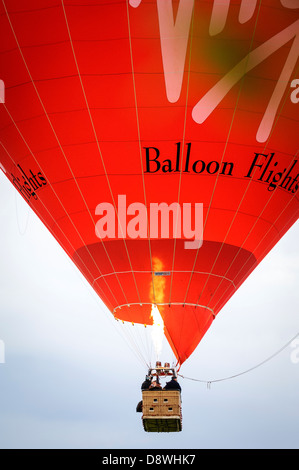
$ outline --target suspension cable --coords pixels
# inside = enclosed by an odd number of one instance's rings
[[[207,384],[207,387],[210,388],[211,383],[212,383],[229,380],[238,377],[247,373],[261,366],[272,359],[279,354],[291,344],[293,340],[299,336],[299,332],[281,348],[269,357],[264,360],[256,365],[244,371],[234,375],[221,378],[213,380],[205,380],[188,377],[184,376],[181,374],[176,374],[181,377],[183,377],[182,378]]]

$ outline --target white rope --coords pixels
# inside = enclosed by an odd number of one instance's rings
[[[178,375],[184,379],[205,383],[207,384],[207,388],[210,389],[212,383],[228,380],[238,377],[247,373],[259,367],[272,359],[280,353],[287,347],[291,344],[293,340],[299,336],[299,331],[291,340],[276,352],[266,359],[258,364],[244,371],[234,375],[218,379],[212,380],[205,380],[186,377],[180,374],[176,374]]]

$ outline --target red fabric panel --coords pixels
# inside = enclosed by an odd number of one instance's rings
[[[5,104],[0,104],[0,167],[72,259],[111,311],[122,320],[150,324],[150,303],[157,303],[164,318],[166,335],[180,363],[187,359],[210,326],[213,318],[268,252],[298,218],[298,110],[290,98],[292,74],[287,80],[269,137],[263,142],[257,141],[257,132],[294,42],[293,37],[245,74],[227,93],[206,120],[200,124],[194,120],[192,111],[202,97],[251,52],[296,23],[299,11],[282,6],[279,0],[266,0],[243,25],[238,21],[241,1],[232,1],[222,32],[210,35],[213,2],[195,2],[192,23],[189,32],[181,91],[176,102],[169,102],[166,92],[157,4],[151,0],[143,0],[135,9],[126,0],[82,1],[30,0],[21,5],[17,0],[6,0],[0,7],[0,79],[5,83]],[[143,203],[149,211],[151,203],[202,203],[204,220],[203,246],[198,250],[185,250],[183,239],[99,239],[95,233],[97,205],[106,201],[117,208],[119,195],[125,195],[127,204]],[[175,22],[179,15],[179,2],[173,1]]]

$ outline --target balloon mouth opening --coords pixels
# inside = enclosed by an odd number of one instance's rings
[[[136,323],[146,326],[144,327],[153,325],[152,308],[153,304],[149,303],[129,303],[127,304],[120,305],[114,308],[113,313],[115,319],[134,324]]]
[[[159,354],[161,338],[165,338],[177,360],[180,365],[190,356],[215,318],[215,312],[210,308],[206,306],[197,304],[177,302],[167,303],[137,303],[120,305],[114,308],[113,313],[116,320],[120,320],[124,324],[138,324],[148,328],[148,335],[152,329],[154,332],[158,355],[157,360],[159,359]],[[176,346],[181,344],[182,338],[184,338],[186,345],[183,349]],[[152,312],[157,314],[156,319],[153,319]],[[154,326],[155,321],[160,326],[159,329]],[[163,347],[166,345],[164,340]]]
[[[161,314],[167,307],[172,308],[184,307],[189,308],[189,307],[194,308],[199,310],[201,309],[209,312],[213,319],[217,316],[216,315],[212,308],[207,306],[198,304],[185,302],[155,303],[146,302],[140,303],[131,303],[119,305],[113,309],[113,315],[116,320],[120,320],[131,323],[138,323],[147,326],[153,325],[155,321],[162,323],[164,328],[164,315],[162,316]]]

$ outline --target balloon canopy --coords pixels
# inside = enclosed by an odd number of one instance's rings
[[[245,0],[239,1],[155,0],[29,0],[23,2],[4,0],[0,5],[1,100],[0,109],[0,168],[64,249],[115,317],[124,321],[152,325],[152,306],[157,305],[164,322],[164,331],[180,365],[190,356],[221,309],[258,264],[298,218],[299,163],[297,153],[299,84],[298,63],[299,37],[298,0]]]

